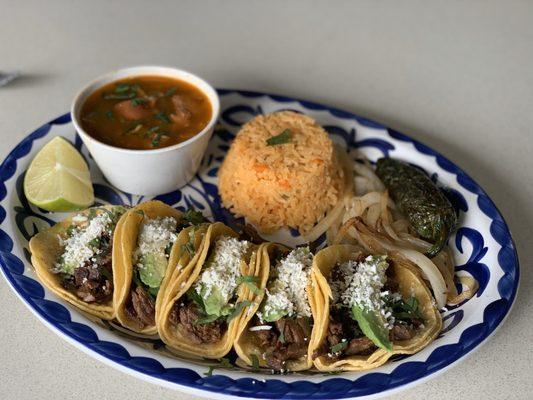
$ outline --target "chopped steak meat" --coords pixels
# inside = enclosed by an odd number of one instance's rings
[[[130,298],[125,308],[125,310],[130,319],[137,321],[142,328],[155,325],[155,301],[142,286],[136,286],[134,290],[132,289],[130,293]]]
[[[412,338],[412,330],[406,325],[401,324],[398,324],[394,325],[391,331],[391,339],[397,341],[408,340]]]
[[[376,347],[372,341],[365,336],[364,337],[356,338],[350,340],[347,346],[344,351],[345,356],[360,355],[364,355],[375,350]]]
[[[111,280],[106,278],[111,276],[111,262],[110,260],[102,265],[99,265],[88,262],[74,270],[74,275],[65,277],[62,283],[64,287],[74,292],[79,298],[88,303],[97,302],[105,302],[111,297],[113,290],[113,285]]]
[[[251,332],[257,344],[263,351],[264,358],[268,366],[276,370],[284,370],[287,360],[294,360],[307,355],[308,345],[311,329],[309,322],[307,318],[287,318],[282,318],[271,325],[273,329],[255,331]],[[261,325],[259,320],[255,317],[253,325]]]
[[[314,359],[323,356],[327,356],[330,360],[335,361],[345,356],[362,355],[366,355],[372,353],[376,348],[373,342],[365,336],[360,331],[357,323],[351,319],[346,310],[332,308],[330,311],[330,318],[327,335],[325,340],[319,348],[315,350],[312,356]],[[334,353],[330,352],[332,347],[342,342],[343,340],[349,342],[344,348]]]
[[[215,343],[221,339],[227,327],[225,321],[214,321],[207,323],[196,323],[201,316],[194,302],[184,299],[184,302],[176,302],[174,305],[170,315],[170,320],[177,326],[178,330],[192,342],[197,344],[208,343]]]
[[[62,286],[71,291],[82,300],[89,303],[95,302],[100,303],[105,302],[111,298],[113,292],[112,273],[112,257],[111,253],[112,245],[112,241],[109,235],[104,233],[100,238],[100,242],[101,252],[75,269],[73,275],[63,275]]]

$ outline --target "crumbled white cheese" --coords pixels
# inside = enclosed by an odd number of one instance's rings
[[[391,330],[394,324],[394,319],[391,309],[385,304],[384,297],[390,294],[388,291],[381,292],[386,282],[386,271],[388,267],[386,260],[386,256],[368,256],[363,262],[359,262],[354,269],[354,261],[349,261],[340,265],[341,271],[352,272],[348,275],[344,275],[344,280],[335,284],[339,289],[343,286],[345,287],[340,297],[343,304],[349,307],[357,306],[367,310],[380,313],[387,322],[386,327]]]
[[[306,292],[306,287],[309,282],[313,257],[308,247],[301,247],[291,251],[286,257],[278,261],[274,269],[276,276],[269,286],[266,291],[266,299],[263,304],[261,311],[257,313],[260,320],[263,321],[263,317],[273,311],[282,310],[289,316],[295,315],[309,317],[311,316],[311,311]]]
[[[251,243],[247,241],[241,241],[235,238],[226,236],[222,236],[216,241],[214,253],[209,263],[204,269],[200,277],[195,284],[195,290],[200,294],[203,287],[203,297],[207,298],[211,292],[212,288],[215,287],[219,290],[224,302],[228,302],[233,296],[234,292],[238,285],[238,279],[241,275],[241,261],[250,247]]]
[[[62,272],[73,273],[73,270],[82,265],[87,261],[93,258],[94,255],[100,252],[95,246],[91,246],[89,242],[101,237],[103,233],[107,231],[112,236],[112,221],[108,213],[104,212],[91,219],[86,226],[80,226],[76,228],[68,238],[60,241],[60,245],[64,246],[64,251],[62,256],[60,262],[56,264],[54,272]]]
[[[341,278],[330,281],[330,287],[332,294],[332,304],[335,304],[339,302],[342,293],[347,289],[356,270],[357,266],[357,262],[352,260],[342,263],[336,267],[336,271]]]
[[[176,219],[171,217],[164,217],[162,218],[148,219],[143,222],[138,236],[137,245],[133,255],[134,262],[138,268],[142,268],[143,266],[140,261],[144,255],[151,254],[157,254],[166,255],[165,250],[168,245],[174,243],[177,237],[176,233],[177,223]]]

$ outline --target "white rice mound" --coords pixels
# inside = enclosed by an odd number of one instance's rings
[[[319,220],[341,200],[344,188],[343,171],[335,153],[333,144],[326,131],[310,117],[290,111],[283,111],[255,117],[241,128],[232,144],[218,173],[220,194],[225,207],[238,216],[242,216],[262,232],[269,233],[283,227],[295,228],[304,234],[310,231]],[[267,146],[267,140],[284,132],[287,128],[290,132],[290,139],[287,143]]]

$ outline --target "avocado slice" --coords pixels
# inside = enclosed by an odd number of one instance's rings
[[[351,315],[353,319],[357,321],[361,330],[375,345],[388,351],[392,351],[392,344],[389,339],[389,331],[386,326],[386,321],[379,311],[363,309],[355,304],[351,309]]]
[[[222,295],[217,287],[212,287],[211,291],[208,296],[205,296],[205,289],[203,285],[201,285],[200,294],[203,300],[204,305],[206,314],[213,316],[224,316],[229,315],[233,308],[227,304]]]
[[[267,313],[263,313],[262,316],[263,321],[268,322],[275,322],[282,318],[288,314],[287,310],[281,309],[277,309],[279,310],[271,310]]]
[[[140,280],[147,286],[151,288],[159,288],[164,277],[166,270],[168,262],[165,254],[150,253],[142,256],[141,261],[142,267],[138,268]]]

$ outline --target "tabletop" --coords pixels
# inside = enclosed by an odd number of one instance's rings
[[[533,331],[533,274],[531,269],[533,212],[528,208],[533,196],[533,132],[533,23],[533,2],[522,1],[460,1],[438,2],[412,1],[159,1],[32,1],[0,0],[0,71],[20,70],[22,77],[0,90],[0,155],[2,159],[28,132],[68,110],[76,91],[90,79],[118,67],[151,64],[174,66],[195,72],[217,87],[264,91],[321,102],[371,118],[414,137],[436,149],[465,169],[492,197],[509,224],[519,252],[522,274],[519,294],[510,316],[489,342],[463,362],[439,376],[390,399],[526,399],[533,391],[531,375]],[[0,282],[0,397],[7,399],[87,399],[193,399],[197,398],[140,381],[101,363],[73,348],[41,324],[19,301],[2,278]]]

